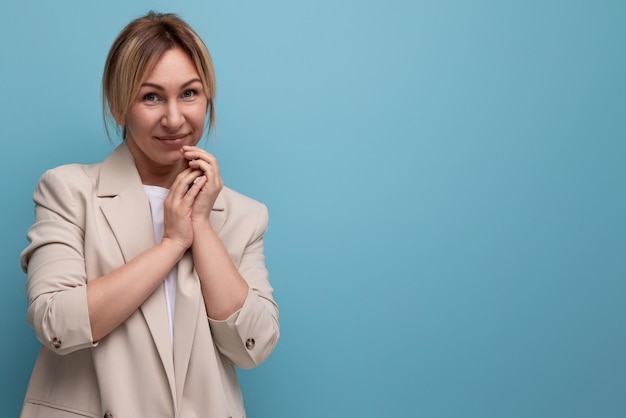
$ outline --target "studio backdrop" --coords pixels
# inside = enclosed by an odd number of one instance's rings
[[[100,162],[120,140],[108,141],[102,125],[100,79],[106,55],[115,36],[128,21],[151,10],[177,13],[197,29],[211,51],[217,74],[216,127],[201,145],[217,156],[226,184],[267,204],[271,215],[265,253],[281,316],[281,339],[271,358],[258,368],[239,372],[250,418],[477,417],[626,417],[626,23],[626,1],[608,0],[474,0],[164,1],[9,0],[2,4],[1,46],[2,212],[0,329],[4,330],[0,353],[2,417],[17,417],[39,345],[26,321],[25,276],[18,263],[33,216],[32,192],[41,173],[59,164]]]

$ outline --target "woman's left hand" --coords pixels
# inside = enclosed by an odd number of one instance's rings
[[[203,171],[206,178],[203,182],[196,181],[195,186],[201,185],[201,189],[198,194],[193,204],[191,217],[192,223],[207,221],[218,195],[223,187],[223,182],[219,170],[219,166],[216,159],[213,155],[202,149],[194,146],[183,146],[182,151],[184,158],[188,161],[189,167]]]

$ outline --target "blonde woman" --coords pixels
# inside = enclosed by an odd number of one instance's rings
[[[150,13],[127,24],[113,44],[106,62],[103,78],[103,107],[121,130],[123,141],[102,163],[93,165],[66,165],[48,171],[42,176],[34,194],[36,220],[28,232],[29,244],[22,254],[22,265],[27,273],[28,319],[42,345],[31,377],[22,411],[22,418],[89,417],[153,418],[162,417],[246,417],[235,368],[251,368],[263,362],[272,352],[279,337],[278,310],[265,266],[263,240],[269,218],[265,205],[223,186],[216,158],[196,145],[214,120],[215,77],[209,53],[199,36],[177,15]]]

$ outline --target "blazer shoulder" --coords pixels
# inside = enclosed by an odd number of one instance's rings
[[[68,164],[55,167],[47,170],[40,176],[39,185],[47,185],[53,187],[59,185],[78,185],[83,184],[88,180],[97,178],[100,163],[96,164]]]
[[[224,215],[222,218],[224,225],[229,225],[236,228],[240,231],[249,231],[255,237],[263,235],[267,229],[269,221],[269,215],[268,210],[265,204],[227,187],[224,187],[220,193],[213,209]]]
[[[245,195],[226,186],[225,185],[220,193],[219,199],[226,209],[232,210],[253,211],[257,211],[266,209],[265,204],[257,200]]]
[[[98,180],[98,164],[91,165],[79,164],[67,164],[50,169],[44,172],[39,179],[33,194],[33,199],[37,205],[56,207],[58,205],[67,209],[73,205],[73,202],[84,201],[90,199],[96,188]]]

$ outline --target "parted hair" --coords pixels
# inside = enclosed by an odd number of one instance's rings
[[[126,113],[134,100],[142,84],[151,72],[162,55],[167,51],[178,47],[189,55],[199,75],[207,99],[210,129],[214,122],[214,99],[216,90],[214,69],[208,49],[196,32],[183,20],[174,14],[162,14],[151,11],[145,15],[132,21],[122,30],[113,43],[107,56],[102,79],[102,92],[104,124],[108,136],[110,116],[117,121],[124,120]],[[126,128],[122,133],[122,138],[126,140]]]

